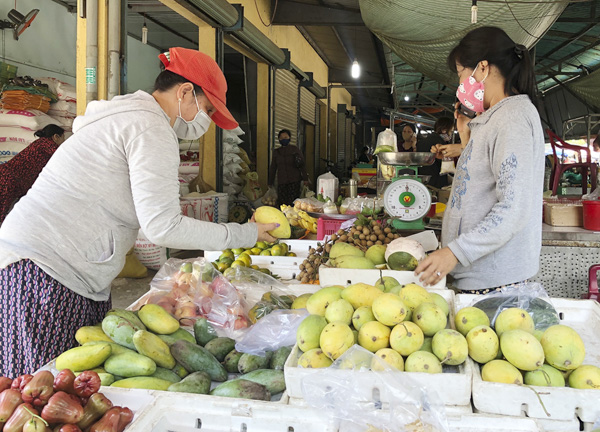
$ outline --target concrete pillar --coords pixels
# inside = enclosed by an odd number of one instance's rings
[[[256,108],[257,116],[257,131],[256,148],[257,170],[262,189],[266,191],[268,180],[269,158],[270,132],[269,118],[270,106],[269,82],[270,74],[270,65],[263,63],[257,63],[257,104]]]

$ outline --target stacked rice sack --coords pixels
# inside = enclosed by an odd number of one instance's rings
[[[36,139],[35,132],[50,124],[56,123],[53,118],[46,114],[52,100],[56,101],[56,95],[44,84],[29,77],[17,77],[10,80],[8,84],[4,86],[0,98],[0,164],[7,162]]]
[[[50,90],[57,95],[58,100],[50,105],[50,109],[48,111],[48,115],[55,119],[54,123],[62,127],[65,131],[70,133],[72,130],[72,125],[74,120],[77,115],[77,105],[76,88],[69,84],[61,81],[55,78],[39,78],[39,81],[47,85]]]

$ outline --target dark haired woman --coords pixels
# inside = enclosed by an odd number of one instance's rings
[[[416,129],[413,124],[404,124],[401,130],[401,136],[402,140],[398,144],[398,152],[417,152],[417,138]]]
[[[74,344],[74,334],[79,327],[99,322],[110,307],[110,285],[123,267],[127,252],[133,245],[140,227],[149,240],[159,245],[173,248],[215,250],[234,247],[251,247],[258,240],[275,241],[267,232],[277,224],[214,224],[183,216],[180,209],[178,176],[179,156],[178,138],[197,139],[206,132],[212,121],[225,129],[234,129],[237,124],[225,106],[227,84],[223,73],[212,58],[195,50],[173,48],[160,57],[166,69],[158,76],[153,95],[141,91],[107,101],[90,102],[84,115],[76,119],[73,126],[75,134],[59,148],[28,193],[9,214],[0,229],[0,375],[13,377],[32,372]]]
[[[7,214],[18,200],[26,194],[33,184],[60,144],[65,141],[64,134],[64,129],[56,125],[51,124],[36,132],[35,135],[38,139],[34,141],[10,160],[0,166],[0,225],[2,224]]]
[[[484,293],[502,286],[522,282],[534,276],[538,272],[541,246],[542,203],[544,168],[544,137],[539,115],[535,105],[536,93],[535,74],[529,54],[523,46],[517,44],[501,29],[494,27],[481,27],[468,33],[448,56],[448,67],[457,73],[460,84],[457,91],[458,100],[469,109],[481,114],[471,120],[456,112],[458,130],[465,147],[458,162],[449,203],[445,212],[442,234],[442,249],[431,254],[415,269],[424,283],[433,284],[449,273],[454,277],[454,286],[463,292]]]
[[[417,142],[417,152],[435,152],[434,150],[437,146],[446,145],[450,143],[454,127],[452,118],[447,117],[441,117],[436,121],[433,131]],[[440,175],[442,162],[440,158],[436,158],[434,163],[429,166],[424,166],[419,168],[419,174],[432,176],[427,185],[439,188],[449,185],[447,175]]]
[[[269,174],[268,184],[271,188],[275,181],[275,176],[277,175],[278,206],[283,204],[292,205],[295,200],[300,197],[302,181],[308,184],[308,175],[306,171],[304,156],[298,147],[290,144],[291,136],[291,131],[284,129],[278,133],[278,139],[281,146],[273,151]]]

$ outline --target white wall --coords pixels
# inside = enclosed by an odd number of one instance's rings
[[[150,46],[142,44],[139,40],[128,36],[127,41],[127,93],[132,93],[138,90],[143,90],[148,92],[152,91],[155,79],[160,72],[160,61],[158,58],[160,51]]]
[[[17,0],[17,10],[23,14],[27,14],[31,9],[38,8],[40,11],[30,27],[21,35],[18,41],[14,40],[12,28],[0,32],[0,61],[3,57],[1,39],[3,35],[5,40],[5,61],[18,67],[18,75],[27,75],[35,77],[54,77],[74,85],[76,68],[76,14],[67,12],[67,9],[50,0]],[[0,19],[7,19],[8,12],[14,7],[14,1],[0,0]]]

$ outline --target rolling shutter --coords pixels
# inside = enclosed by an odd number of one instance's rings
[[[280,130],[287,129],[292,132],[291,140],[291,144],[297,145],[298,123],[298,81],[292,72],[277,68],[275,76],[275,86],[274,90],[275,94],[274,123],[275,143],[277,143],[277,136]]]
[[[300,91],[300,117],[306,121],[314,125],[316,124],[316,96],[310,92],[307,88],[301,86]]]

